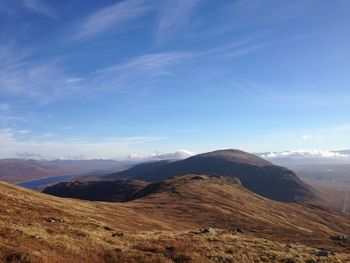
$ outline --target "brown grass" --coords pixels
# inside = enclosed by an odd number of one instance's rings
[[[126,203],[114,203],[92,202],[58,198],[0,183],[0,258],[6,262],[11,255],[28,255],[31,262],[190,262],[289,262],[301,262],[318,258],[322,262],[346,262],[350,248],[349,243],[338,244],[329,239],[329,235],[350,233],[350,219],[329,209],[323,209],[310,205],[306,206],[276,202],[257,196],[235,183],[221,178],[210,178],[204,176],[204,180],[190,180],[191,176],[185,176],[168,181],[158,189],[135,201]],[[323,247],[337,253],[329,257],[317,257],[316,252]],[[200,234],[194,232],[200,227],[217,227],[216,233]],[[244,229],[244,234],[229,233],[228,229],[237,226]]]

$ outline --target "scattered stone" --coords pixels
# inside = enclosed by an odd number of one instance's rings
[[[286,246],[286,248],[290,249],[294,247],[289,243],[287,243]]]
[[[243,234],[244,232],[244,230],[242,228],[238,227],[233,227],[228,230],[229,232],[230,233],[234,233],[235,234],[239,233]]]
[[[165,253],[167,254],[171,254],[174,253],[175,249],[173,246],[167,246],[165,249]]]
[[[346,236],[342,235],[337,235],[329,237],[331,238],[331,240],[335,241],[339,241],[343,242],[350,241],[350,238]]]
[[[45,219],[45,222],[50,223],[61,223],[65,221],[63,219],[50,217],[50,218]]]
[[[286,263],[305,263],[305,262],[301,257],[301,255],[295,255],[295,256],[291,258],[287,258],[283,261],[281,262]]]
[[[242,184],[239,178],[235,177],[231,179],[237,184],[240,185],[242,185]]]
[[[122,232],[117,231],[113,233],[112,232],[112,237],[120,237],[124,235],[124,233]]]
[[[316,256],[323,257],[328,257],[332,255],[334,255],[334,253],[330,251],[323,249],[321,250],[320,250],[316,252]]]
[[[23,234],[23,231],[20,229],[15,229],[15,232],[19,234]]]
[[[31,263],[33,262],[29,254],[28,253],[20,252],[16,252],[9,254],[5,259],[4,263]]]
[[[112,231],[113,229],[112,228],[108,226],[104,226],[104,228],[103,226],[104,230],[108,231]]]
[[[231,248],[227,248],[225,251],[226,254],[234,254],[235,252],[235,250]]]
[[[200,234],[209,233],[216,233],[216,230],[215,229],[210,227],[205,227],[207,228],[201,228],[199,231]]]

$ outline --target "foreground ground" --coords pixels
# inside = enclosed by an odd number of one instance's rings
[[[350,219],[339,213],[312,205],[287,204],[269,200],[251,193],[232,180],[216,177],[202,176],[193,181],[194,176],[189,175],[166,181],[145,192],[135,201],[123,203],[115,203],[93,202],[58,198],[12,186],[4,183],[0,183],[0,258],[5,262],[196,262],[350,262],[350,241],[334,241],[329,238],[333,235],[345,235],[350,233]]]

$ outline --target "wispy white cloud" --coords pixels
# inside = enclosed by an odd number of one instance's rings
[[[137,18],[145,14],[149,9],[143,0],[129,0],[120,2],[97,11],[86,18],[79,27],[74,37],[75,40],[80,40],[90,38],[108,30],[120,30],[125,24],[125,23]]]
[[[47,1],[37,0],[23,0],[23,3],[25,7],[32,11],[49,17],[53,19],[57,19],[58,18],[57,14],[54,9],[50,6],[48,5]]]
[[[60,59],[52,59],[48,61],[36,61],[30,59],[31,51],[16,52],[16,47],[12,46],[0,46],[0,94],[15,97],[20,97],[30,99],[34,99],[43,103],[45,103],[74,92],[76,89],[81,88],[78,81],[71,82],[70,79],[78,79],[65,71]]]
[[[141,0],[127,0],[103,8],[93,13],[84,19],[78,27],[73,38],[75,40],[82,40],[91,38],[107,31],[119,31],[130,25],[129,23],[151,12],[153,12],[158,15],[155,32],[155,40],[159,43],[171,38],[188,24],[191,14],[200,1],[200,0],[167,1],[156,4],[154,2]]]
[[[134,70],[147,71],[160,70],[168,67],[174,65],[182,63],[185,60],[191,57],[191,53],[182,52],[178,52],[174,52],[156,53],[152,54],[148,54],[137,56],[126,62],[109,67],[100,72],[116,71],[121,70]]]
[[[25,65],[12,65],[12,68],[5,68],[0,69],[0,92],[12,96],[26,97],[29,99],[36,99],[44,103],[72,92],[78,86],[66,81],[69,76],[57,64],[49,62],[36,65],[29,64]]]
[[[144,89],[153,82],[158,80],[160,78],[167,76],[172,75],[175,67],[181,65],[192,58],[192,54],[190,53],[178,51],[159,53],[139,55],[124,62],[106,68],[102,70],[97,71],[85,86],[88,86],[90,91],[101,90],[112,90],[120,92],[124,92],[135,91],[135,88],[139,90]]]
[[[23,123],[27,122],[28,119],[26,117],[22,116],[11,115],[5,114],[7,115],[3,114],[5,115],[0,115],[0,127],[5,127],[12,126],[14,124],[19,123]]]
[[[237,58],[259,50],[274,43],[264,43],[258,44],[259,36],[255,36],[235,41],[229,44],[209,49],[192,51],[178,51],[155,53],[145,54],[134,57],[124,62],[113,65],[101,70],[97,71],[85,86],[90,86],[89,91],[107,89],[123,92],[133,91],[135,87],[140,90],[155,81],[168,76],[174,76],[178,69],[185,70],[193,64],[213,61],[214,60],[231,61]],[[191,72],[195,69],[191,68]]]
[[[175,75],[178,69],[185,70],[190,64],[205,60],[209,61],[213,59],[230,60],[265,47],[264,43],[260,45],[254,42],[255,38],[237,41],[225,46],[213,48],[201,51],[175,51],[144,54],[133,57],[125,61],[107,67],[90,74],[84,78],[70,74],[64,69],[64,61],[57,59],[53,59],[39,62],[28,59],[29,55],[25,53],[21,55],[14,52],[13,48],[0,48],[0,58],[4,58],[0,65],[0,94],[36,100],[42,103],[47,103],[55,100],[59,98],[70,96],[74,94],[78,96],[90,96],[90,94],[97,91],[106,90],[123,93],[138,90],[145,90],[153,85],[157,81],[165,77]]]
[[[271,103],[284,107],[289,107],[305,109],[327,107],[333,108],[342,105],[348,105],[350,102],[350,97],[348,93],[342,92],[328,91],[315,93],[313,89],[315,88],[311,86],[309,90],[306,87],[303,92],[293,93],[288,90],[284,90],[280,87],[276,87],[271,85],[258,83],[254,81],[249,80],[243,81],[237,84],[237,89],[239,89],[241,93],[248,97],[249,97],[262,104],[267,104],[271,105]],[[334,105],[332,102],[336,101],[338,105]],[[285,85],[289,87],[289,83]]]
[[[248,24],[254,24],[258,23],[262,24],[279,22],[291,19],[296,18],[307,11],[311,7],[315,1],[313,0],[298,0],[285,3],[277,3],[266,0],[241,0],[233,2],[231,6],[226,9],[233,15],[233,19],[237,21],[237,23],[240,19],[242,23],[244,21]],[[254,17],[254,19],[250,18]]]
[[[200,0],[183,0],[181,1],[164,1],[165,3],[160,10],[159,15],[158,22],[156,30],[156,40],[158,43],[169,39],[177,35],[178,31],[184,28],[184,26],[188,24],[191,15],[197,5],[199,4]]]
[[[62,127],[61,130],[71,130],[75,129],[75,126],[64,126],[66,127]]]
[[[314,137],[311,135],[303,135],[300,137],[304,140],[312,139]]]
[[[265,42],[260,40],[258,35],[253,36],[238,40],[234,40],[230,43],[226,45],[219,46],[205,50],[196,52],[199,57],[207,59],[212,59],[211,58],[223,60],[231,60],[242,56],[259,50],[272,45],[276,43],[272,42]]]
[[[341,131],[345,132],[350,131],[350,124],[340,124],[342,125],[338,125],[334,127],[327,129],[327,131],[331,130],[332,131]]]
[[[16,130],[16,133],[24,135],[27,134],[31,133],[31,131],[26,129],[22,129],[24,130]]]

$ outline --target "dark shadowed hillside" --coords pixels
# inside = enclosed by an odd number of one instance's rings
[[[78,181],[72,182],[66,182],[60,183],[50,187],[48,187],[42,192],[49,194],[60,197],[65,197],[81,199],[95,201],[112,201],[121,202],[129,200],[134,194],[148,185],[146,182],[137,180],[114,180],[110,181],[100,181],[82,182]]]
[[[257,156],[238,150],[221,150],[193,156],[183,160],[172,162],[157,162],[138,165],[128,170],[109,175],[106,175],[101,178],[108,179],[126,178],[143,180],[151,182],[156,182],[179,175],[188,174],[209,174],[234,177],[238,178],[245,187],[258,194],[271,199],[288,202],[293,202],[309,200],[316,198],[314,190],[298,178],[294,172],[283,167],[277,166]]]

